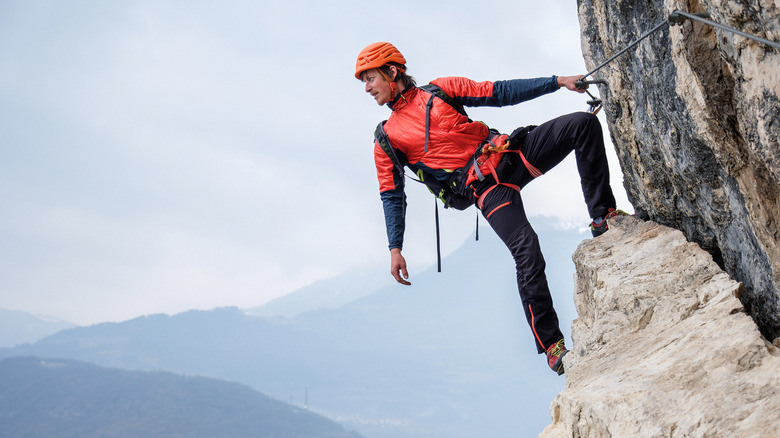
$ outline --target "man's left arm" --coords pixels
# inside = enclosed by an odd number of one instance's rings
[[[518,104],[555,91],[562,87],[581,92],[585,91],[576,88],[575,82],[583,76],[552,76],[540,78],[477,82],[467,78],[457,77],[440,78],[432,82],[464,106],[490,106],[497,107]]]

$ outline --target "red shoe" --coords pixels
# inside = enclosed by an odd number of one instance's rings
[[[595,221],[590,223],[590,227],[593,237],[597,237],[605,233],[608,229],[607,220],[616,216],[623,215],[630,215],[622,210],[618,210],[614,208],[609,208],[607,214],[599,224],[596,224]]]
[[[561,339],[546,350],[546,354],[550,368],[559,375],[562,375],[564,372],[563,360],[561,359],[570,351],[565,348],[564,341],[565,340]]]

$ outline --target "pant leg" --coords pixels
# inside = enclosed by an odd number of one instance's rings
[[[524,156],[532,165],[544,173],[550,170],[562,161],[572,150],[574,151],[583,193],[590,217],[603,217],[610,208],[616,208],[616,202],[610,184],[609,171],[601,126],[596,116],[586,112],[577,112],[553,119],[537,127],[527,134],[522,150]],[[516,184],[523,187],[534,178],[525,170],[523,164],[512,165],[514,171],[507,175],[498,174],[502,181]]]
[[[517,283],[525,315],[534,337],[538,352],[541,353],[563,337],[559,327],[559,321],[555,310],[545,274],[545,263],[536,234],[527,219],[519,191],[503,186],[498,186],[486,196],[482,211],[488,222],[509,249],[515,261],[517,273]]]

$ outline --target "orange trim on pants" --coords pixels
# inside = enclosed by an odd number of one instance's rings
[[[508,201],[498,206],[492,210],[486,216],[486,218],[490,218],[492,214],[499,210],[499,209],[511,204],[512,203]]]
[[[535,323],[535,319],[530,303],[528,306],[529,311],[531,315],[531,327],[535,337],[536,337],[537,341],[542,347],[546,352],[547,348],[542,342],[536,330]]]

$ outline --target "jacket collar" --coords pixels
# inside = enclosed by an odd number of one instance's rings
[[[385,104],[392,110],[397,110],[396,105],[400,102],[407,102],[411,99],[412,95],[417,89],[418,87],[414,85],[410,85],[403,93],[399,93],[392,101]]]

